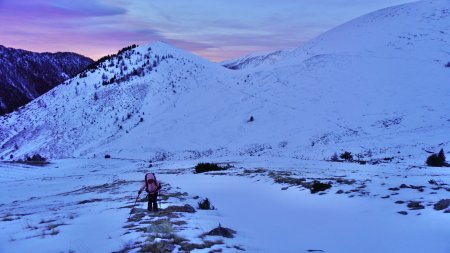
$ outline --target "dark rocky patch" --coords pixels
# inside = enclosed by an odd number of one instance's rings
[[[79,203],[77,204],[84,204],[96,202],[102,201],[102,199],[98,199],[94,198],[94,199],[85,200],[77,202]]]
[[[169,206],[161,211],[162,212],[164,213],[169,212],[177,212],[190,213],[194,213],[196,212],[195,208],[188,204],[183,205],[185,206]]]
[[[219,223],[219,225],[218,227],[213,229],[207,233],[203,234],[205,235],[214,236],[220,236],[228,238],[234,238],[234,234],[236,234],[236,231],[233,230],[225,227],[222,227]]]
[[[207,197],[206,199],[202,199],[204,200],[198,202],[198,209],[205,210],[214,210],[215,208],[211,203]]]
[[[450,199],[441,199],[441,200],[434,204],[434,209],[439,211],[442,210],[447,209],[450,205]]]
[[[420,203],[422,202],[416,201],[412,201],[408,203],[407,206],[410,210],[418,210],[426,208]]]
[[[312,194],[322,191],[324,191],[332,187],[331,183],[324,183],[317,181],[313,181],[313,182],[309,188]]]

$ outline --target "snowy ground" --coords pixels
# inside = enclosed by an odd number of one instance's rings
[[[174,251],[211,252],[310,252],[315,250],[326,252],[450,252],[450,242],[448,241],[450,214],[434,210],[433,205],[441,199],[450,198],[450,170],[443,168],[414,168],[389,164],[367,165],[318,161],[264,159],[260,157],[229,160],[234,167],[221,173],[194,174],[192,168],[198,161],[169,161],[157,163],[152,169],[165,184],[161,200],[163,211],[156,215],[144,212],[146,205],[144,198],[138,204],[136,210],[128,220],[130,210],[148,163],[140,160],[94,159],[79,159],[57,160],[46,166],[36,167],[20,164],[4,163],[0,164],[0,238],[0,252],[140,252],[152,252],[152,247],[161,246],[164,238],[174,241],[173,245],[164,246]],[[220,224],[236,231],[235,238],[226,238],[202,235]],[[332,182],[332,188],[314,195],[300,183],[313,181]],[[197,202],[208,197],[217,210],[197,210]],[[186,204],[196,207],[196,213],[168,211],[175,206],[182,206]],[[411,210],[406,206],[411,201],[418,201],[425,209]],[[406,211],[406,215],[397,212]]]

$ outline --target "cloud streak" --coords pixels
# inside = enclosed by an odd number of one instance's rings
[[[377,1],[339,0],[320,1],[314,0],[248,0],[244,1],[230,0],[189,0],[154,0],[150,1],[132,0],[30,0],[26,1],[0,0],[0,44],[35,51],[72,51],[84,54],[95,59],[114,52],[121,48],[130,44],[145,44],[155,40],[162,40],[210,59],[218,61],[257,51],[268,51],[297,46],[327,30],[350,19],[377,9],[410,1],[408,0],[381,0]]]

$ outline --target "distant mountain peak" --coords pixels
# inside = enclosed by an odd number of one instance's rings
[[[75,75],[88,65],[92,63],[92,59],[73,53],[66,52],[50,53],[36,53],[20,49],[16,49],[0,45],[0,115],[6,113],[13,111],[19,107],[24,105],[69,78]]]

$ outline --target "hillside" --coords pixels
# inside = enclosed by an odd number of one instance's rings
[[[91,149],[103,144],[109,144],[111,140],[130,135],[138,129],[153,123],[151,119],[173,108],[182,93],[189,93],[193,90],[198,90],[213,82],[209,74],[212,69],[219,73],[223,68],[165,44],[157,42],[149,45],[136,48],[132,47],[123,50],[117,55],[102,60],[91,68],[81,73],[76,77],[65,82],[32,102],[22,110],[7,115],[1,119],[1,138],[4,150],[8,156],[12,153],[16,157],[21,157],[30,153],[39,152],[50,157],[62,157],[86,154]],[[130,145],[139,145],[134,143]]]
[[[35,53],[19,49],[9,48],[0,45],[0,115],[10,112],[36,98],[62,82],[72,77],[93,62],[91,59],[74,53]]]
[[[297,49],[291,56],[297,60],[302,61],[312,56],[326,54],[355,55],[364,55],[378,57],[410,59],[414,61],[422,60],[427,61],[431,59],[440,64],[445,64],[449,61],[448,46],[450,42],[449,28],[448,24],[450,13],[448,0],[425,0],[379,10],[352,20],[325,33],[312,40],[304,46]]]
[[[293,49],[285,49],[267,53],[265,52],[253,53],[245,56],[234,59],[227,60],[220,63],[223,66],[230,69],[235,70],[253,68],[266,65],[270,65],[276,63],[290,54]]]
[[[307,159],[327,159],[335,152],[349,151],[366,160],[386,158],[390,161],[422,164],[428,153],[448,146],[449,122],[448,113],[450,109],[448,87],[446,80],[450,80],[450,69],[444,66],[450,57],[444,49],[449,46],[448,26],[450,17],[448,1],[423,1],[381,10],[353,20],[320,36],[309,43],[270,65],[233,71],[162,43],[156,43],[126,50],[102,63],[94,69],[70,80],[33,102],[22,110],[1,119],[0,153],[5,159],[18,158],[38,152],[49,157],[90,157],[108,154],[114,157],[131,157],[148,159],[216,157],[255,156],[277,156]]]

